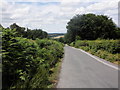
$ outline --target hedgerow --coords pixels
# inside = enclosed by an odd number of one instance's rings
[[[62,59],[63,53],[63,44],[59,42],[53,40],[43,39],[39,39],[33,40],[21,37],[16,37],[16,30],[6,29],[2,29],[3,32],[2,37],[2,56],[3,82],[3,86],[2,88],[10,89],[17,88],[24,88],[28,89],[37,88],[48,88],[46,87],[52,83],[49,81],[49,77],[53,72],[50,71],[51,68],[55,67],[55,66],[59,61],[61,57]]]
[[[75,48],[80,48],[93,54],[100,57],[101,58],[105,59],[109,61],[114,62],[118,61],[119,63],[120,60],[118,56],[119,56],[120,52],[120,41],[118,40],[77,40],[76,42],[69,44],[72,46],[77,47]]]

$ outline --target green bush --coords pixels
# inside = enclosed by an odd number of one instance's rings
[[[120,51],[120,40],[77,40],[74,45],[72,42],[70,45],[76,47],[76,48],[80,48],[86,51],[90,52],[90,53],[100,57],[101,58],[105,59],[112,62],[119,61],[120,61],[119,56],[118,58]]]
[[[112,54],[119,53],[120,53],[120,41],[118,40],[90,40],[92,41],[88,40],[82,40],[84,41],[80,40],[82,41],[79,40],[77,41],[76,41],[74,46],[77,48],[82,46],[86,46],[90,48],[88,49],[93,49],[97,51],[98,50],[104,50],[109,52],[110,53],[114,53]]]
[[[33,40],[21,37],[16,37],[16,30],[6,29],[2,29],[3,33],[2,38],[3,45],[2,43],[2,51],[3,75],[3,88],[9,89],[18,88],[45,88],[50,84],[51,84],[48,78],[49,78],[50,74],[51,74],[50,71],[51,68],[55,67],[56,63],[58,63],[60,58],[62,58],[63,52],[63,44],[53,40],[43,39],[39,39]]]

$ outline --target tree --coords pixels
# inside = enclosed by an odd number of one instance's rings
[[[65,38],[61,37],[57,39],[59,40],[58,41],[62,43],[64,43],[64,39]]]
[[[48,35],[47,32],[40,30],[42,29],[37,29],[31,30],[27,29],[26,34],[25,38],[26,36],[27,38],[35,40],[37,38],[41,39],[46,38],[47,38]]]
[[[12,23],[14,24],[10,25],[10,29],[16,29],[16,30],[19,34],[16,35],[18,36],[24,36],[25,32],[25,28],[23,27],[18,26],[16,23]]]
[[[22,37],[35,40],[37,38],[44,39],[42,38],[47,38],[48,35],[47,32],[46,32],[41,29],[36,29],[32,30],[27,28],[27,31],[25,31],[25,27],[21,27],[19,26],[15,23],[14,22],[11,26],[10,24],[10,29],[16,29],[17,33],[18,32],[17,36],[22,36]]]
[[[116,30],[116,35],[115,35],[117,39],[120,39],[120,27],[117,27]]]
[[[3,27],[0,23],[0,28],[4,28]]]
[[[116,26],[114,22],[113,22],[111,18],[108,17],[103,15],[88,14],[85,14],[81,15],[77,15],[75,16],[71,19],[70,20],[67,24],[69,25],[66,26],[67,30],[67,34],[65,36],[66,39],[69,39],[65,41],[69,42],[67,43],[72,42],[76,40],[76,36],[78,40],[78,37],[83,40],[87,39],[88,40],[94,40],[98,38],[107,39],[114,39],[115,37],[115,32],[116,28],[115,30]]]

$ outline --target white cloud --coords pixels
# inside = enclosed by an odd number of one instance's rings
[[[28,1],[33,2],[33,3],[29,4],[30,3],[15,3],[16,0],[12,0],[12,2],[8,1],[10,2],[3,1],[2,4],[2,15],[3,15],[2,19],[3,19],[2,23],[4,26],[8,26],[13,23],[16,22],[18,25],[28,27],[33,29],[38,28],[42,28],[42,29],[47,31],[48,32],[66,32],[66,25],[69,20],[75,15],[78,14],[91,13],[108,15],[109,17],[113,18],[117,25],[118,20],[116,19],[118,18],[117,15],[118,15],[117,8],[118,0],[113,1],[109,0],[106,1],[102,0],[83,0],[51,0],[25,0],[25,1],[21,0],[17,0],[17,2],[21,1],[22,2],[26,2]],[[37,3],[36,5],[34,2],[38,2]],[[1,1],[0,4],[1,6]],[[57,2],[54,2],[55,1]]]
[[[103,10],[113,9],[118,7],[118,3],[113,1],[109,2],[101,2],[93,4],[87,7],[87,10],[92,11],[100,10],[105,11]]]
[[[116,9],[112,9],[114,10],[108,10],[104,13],[107,15],[118,15],[118,10]]]
[[[12,2],[60,2],[62,0],[7,0],[5,1]]]
[[[81,8],[77,8],[75,11],[76,14],[82,14],[86,13],[85,8],[83,7],[79,7]]]
[[[29,9],[29,7],[25,7],[23,8],[19,8],[14,10],[13,12],[14,14],[9,18],[14,19],[15,19],[19,18],[24,17],[28,14],[29,14],[30,7]]]
[[[112,9],[114,10],[108,10],[104,12],[104,15],[108,15],[107,16],[112,18],[113,20],[118,26],[118,10],[116,9]],[[111,17],[113,17],[115,18],[113,18]]]

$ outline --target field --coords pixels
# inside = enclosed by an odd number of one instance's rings
[[[64,35],[60,35],[60,36],[53,37],[54,39],[63,38],[64,38]]]
[[[63,38],[64,37],[64,33],[49,33],[48,36],[50,38],[57,39],[62,37]]]

